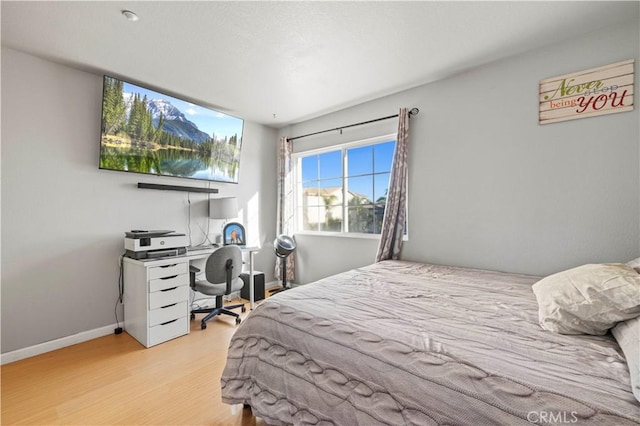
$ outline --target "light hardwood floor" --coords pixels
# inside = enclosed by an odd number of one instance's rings
[[[241,409],[233,416],[229,407],[221,402],[220,377],[225,364],[228,344],[236,328],[234,318],[223,315],[208,323],[207,329],[201,330],[198,323],[203,314],[192,321],[190,334],[147,349],[127,334],[111,335],[5,365],[0,368],[1,380],[1,424],[64,425],[252,425],[263,426],[265,422],[252,416],[250,409]]]

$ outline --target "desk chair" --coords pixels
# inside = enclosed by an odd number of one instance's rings
[[[236,317],[236,324],[240,324],[241,320],[238,313],[230,311],[230,309],[241,308],[242,313],[246,311],[244,304],[228,306],[223,306],[223,296],[228,295],[232,292],[240,290],[244,284],[243,280],[239,278],[242,268],[243,261],[241,249],[237,246],[229,245],[220,248],[216,250],[208,257],[205,268],[205,274],[206,280],[196,280],[196,273],[201,270],[192,266],[190,268],[190,280],[192,289],[209,296],[215,296],[216,303],[214,308],[191,309],[191,320],[195,319],[195,314],[200,313],[208,313],[201,321],[201,329],[206,329],[206,322],[217,315],[224,314]]]

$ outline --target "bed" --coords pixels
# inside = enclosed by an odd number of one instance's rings
[[[636,425],[640,423],[640,405],[631,392],[629,370],[620,348],[610,334],[604,336],[560,335],[543,330],[538,324],[537,305],[531,287],[540,277],[399,261],[385,261],[302,286],[267,299],[256,308],[233,335],[221,381],[223,403],[249,405],[255,415],[272,424],[321,425],[406,425],[522,425],[539,424]]]

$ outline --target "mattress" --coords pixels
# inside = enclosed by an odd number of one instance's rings
[[[221,379],[222,399],[227,404],[250,404],[254,414],[270,424],[323,425],[443,425],[529,425],[534,424],[635,425],[640,423],[640,406],[631,392],[628,368],[619,346],[611,336],[569,336],[550,333],[538,325],[536,300],[530,287],[539,277],[399,261],[384,261],[280,293],[262,302],[239,327],[230,343],[227,362]]]

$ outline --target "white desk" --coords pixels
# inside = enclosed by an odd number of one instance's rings
[[[145,260],[137,260],[126,257],[123,258],[124,297],[124,325],[125,331],[145,346],[149,347],[189,333],[190,325],[189,284],[189,263],[195,260],[205,259],[218,248],[210,247],[186,252],[185,255]],[[243,247],[242,251],[249,254],[250,292],[250,308],[254,309],[254,270],[253,257],[255,252],[259,251],[260,247]]]

